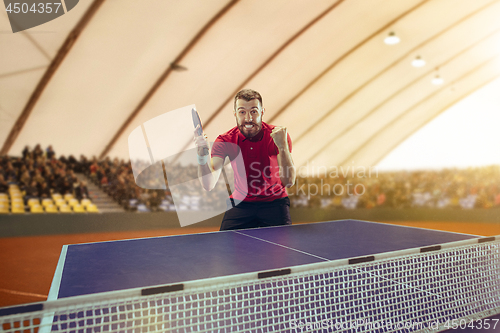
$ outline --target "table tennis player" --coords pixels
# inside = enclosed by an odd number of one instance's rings
[[[245,168],[245,179],[240,179],[238,170],[234,170],[235,178],[235,189],[228,203],[228,208],[222,221],[220,230],[229,230],[253,228],[291,224],[291,220],[289,211],[290,203],[285,187],[292,187],[295,181],[296,173],[291,154],[292,148],[292,143],[286,127],[270,125],[262,121],[265,111],[260,94],[253,90],[245,89],[238,92],[235,97],[233,113],[236,119],[236,126],[216,138],[210,153],[208,140],[206,135],[201,135],[195,130],[195,144],[198,149],[198,173],[205,190],[210,191],[218,181],[226,155],[232,161],[238,153],[238,148],[242,155],[244,166],[240,163],[232,163],[233,168]],[[245,193],[243,197],[237,198],[239,193]]]

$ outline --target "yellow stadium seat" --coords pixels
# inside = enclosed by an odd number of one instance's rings
[[[8,194],[6,193],[0,193],[0,199],[7,199],[8,201]]]
[[[72,206],[74,212],[77,213],[84,213],[85,211],[84,207],[82,205],[78,204]]]
[[[58,193],[53,193],[52,195],[52,199],[55,201],[59,200],[57,199],[62,199],[62,195]]]
[[[73,198],[72,198],[68,200],[68,205],[72,207],[76,205],[79,205],[79,203],[77,199]]]
[[[42,206],[38,204],[39,205],[32,205],[30,209],[31,213],[44,213],[44,210]]]
[[[9,200],[9,199],[4,197],[0,197],[0,204],[7,204],[8,206]]]
[[[49,205],[45,206],[45,212],[50,213],[57,213],[59,212],[57,208],[57,206],[56,206],[52,204],[53,205]]]
[[[55,201],[56,206],[60,207],[61,206],[66,205],[66,201],[62,198],[60,198],[56,200]]]
[[[23,196],[21,192],[11,192],[10,195],[11,199],[14,198],[22,198]]]
[[[63,205],[59,206],[59,211],[62,213],[71,213],[72,211],[70,206],[66,205]]]
[[[11,206],[18,206],[24,208],[24,204],[23,199],[15,198],[11,200],[10,203]]]
[[[89,199],[82,199],[81,201],[81,205],[85,207],[87,207],[90,203],[91,205],[91,200]]]
[[[14,184],[10,184],[9,187],[9,191],[12,190],[19,190],[19,189],[18,185]]]
[[[16,214],[25,213],[24,207],[14,206],[11,208],[11,212]]]
[[[99,211],[96,205],[94,204],[89,204],[86,208],[87,212],[98,213],[99,213]]]
[[[0,200],[0,213],[9,213],[9,207],[8,202],[1,202]]]
[[[29,207],[32,207],[34,205],[40,205],[40,203],[38,199],[34,198],[32,198],[28,199],[28,203],[27,201]]]
[[[73,195],[68,193],[64,195],[64,199],[67,201],[71,200],[73,197]]]
[[[42,201],[42,206],[45,207],[51,205],[55,204],[54,203],[52,199],[48,198],[44,198]]]

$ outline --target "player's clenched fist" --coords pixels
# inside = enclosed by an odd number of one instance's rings
[[[287,147],[287,131],[286,127],[276,126],[272,131],[270,135],[272,139],[273,139],[276,145],[279,149],[283,149]]]

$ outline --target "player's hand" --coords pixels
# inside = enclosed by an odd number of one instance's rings
[[[208,139],[207,135],[203,133],[203,135],[198,135],[198,130],[200,126],[198,125],[195,130],[194,133],[194,143],[197,148],[199,156],[203,156],[208,154],[209,146]]]
[[[276,126],[272,131],[270,135],[274,142],[278,148],[279,149],[283,149],[287,147],[287,131],[286,127]]]

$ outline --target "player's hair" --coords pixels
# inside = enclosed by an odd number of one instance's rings
[[[245,101],[249,101],[254,99],[258,99],[260,103],[261,107],[263,107],[262,97],[261,97],[260,93],[251,89],[244,89],[240,91],[235,95],[234,104],[234,108],[236,111],[236,103],[238,99],[244,99]]]

